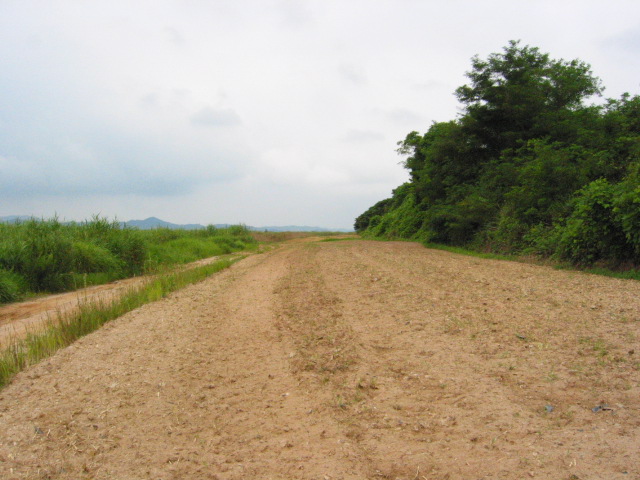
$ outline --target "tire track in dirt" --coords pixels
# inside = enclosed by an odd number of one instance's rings
[[[285,257],[279,253],[253,256],[212,278],[124,316],[39,365],[20,374],[12,384],[0,393],[0,478],[94,478],[98,479],[177,478],[313,478],[321,474],[336,478],[363,478],[358,466],[342,460],[339,432],[314,411],[289,371],[290,355],[277,329],[271,302],[275,281],[285,272]]]
[[[638,284],[510,262],[490,261],[426,250],[417,245],[392,243],[363,245],[346,242],[338,246],[308,245],[306,255],[297,257],[295,282],[307,284],[297,291],[299,308],[292,315],[294,337],[304,338],[299,349],[317,380],[313,397],[335,396],[324,401],[343,405],[331,413],[348,428],[349,437],[371,467],[370,478],[413,478],[421,472],[428,478],[520,478],[524,476],[600,478],[607,469],[612,479],[632,470],[634,451],[638,445],[638,364],[629,353],[638,342]],[[350,337],[354,343],[341,350],[356,349],[345,371],[335,373],[313,360],[331,353],[320,341],[315,347],[309,339],[318,334],[316,302],[308,300],[310,290],[338,305],[341,329],[332,338]],[[605,403],[618,405],[614,416],[596,416],[590,408]],[[589,345],[594,338],[608,345],[607,359]],[[283,311],[296,304],[295,294],[283,299]],[[317,272],[314,282],[300,272]]]
[[[640,365],[636,358],[640,336],[640,289],[636,283],[507,262],[481,260],[423,248],[416,244],[345,241],[290,244],[269,253],[255,255],[210,278],[124,316],[20,375],[0,393],[0,478],[111,479],[389,479],[550,478],[559,479],[640,478],[636,459],[640,440]],[[607,410],[592,412],[596,404],[607,404]]]

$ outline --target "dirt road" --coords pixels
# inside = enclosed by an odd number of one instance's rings
[[[58,319],[60,314],[67,314],[78,308],[80,304],[87,303],[108,302],[121,296],[131,289],[140,286],[154,278],[154,274],[129,278],[109,283],[84,288],[74,291],[49,295],[22,302],[0,305],[0,348],[4,347],[47,327],[50,322]],[[180,269],[187,269],[212,263],[224,257],[229,258],[249,253],[247,252],[207,258],[176,267]]]
[[[480,479],[639,479],[640,471],[640,284],[528,265],[460,256],[407,243],[345,241],[288,244],[272,252],[252,256],[214,277],[126,315],[23,373],[0,393],[0,478],[7,479]]]

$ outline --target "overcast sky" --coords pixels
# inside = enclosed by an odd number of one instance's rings
[[[578,58],[591,64],[593,73],[602,79],[607,98],[640,93],[640,1],[488,0],[116,0],[66,1],[0,0],[0,216],[16,214],[83,220],[94,214],[125,220],[154,216],[177,223],[242,223],[254,226],[291,224],[351,228],[354,218],[408,178],[394,149],[411,130],[425,132],[433,121],[449,121],[461,112],[453,91],[465,82],[471,56],[499,52],[512,38],[566,60]]]

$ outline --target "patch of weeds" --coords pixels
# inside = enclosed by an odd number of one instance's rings
[[[361,391],[356,391],[352,398],[354,403],[359,403],[365,400],[365,398]]]
[[[588,346],[595,352],[598,357],[604,357],[608,355],[609,351],[606,343],[603,339],[599,338],[587,337],[583,337],[579,339],[580,343]]]
[[[345,398],[341,395],[337,394],[335,400],[335,406],[340,409],[344,410],[348,408],[348,403]]]
[[[359,239],[361,238],[352,236],[350,237],[344,237],[330,238],[326,238],[319,241],[321,242],[329,242],[346,241],[361,240]]]
[[[427,248],[446,251],[462,255],[471,256],[478,258],[514,261],[518,260],[518,257],[514,256],[504,255],[482,252],[475,251],[465,248],[433,243],[429,242],[422,243]]]
[[[462,332],[465,328],[469,326],[471,322],[468,320],[457,317],[452,315],[448,315],[444,323],[444,333],[451,334]]]
[[[553,369],[546,375],[545,380],[548,382],[553,382],[557,381],[559,377],[558,376]]]
[[[575,411],[571,409],[567,409],[569,410],[564,411],[560,414],[560,418],[566,421],[567,422],[571,422],[575,417]]]
[[[593,347],[594,351],[597,352],[598,356],[603,357],[609,354],[608,349],[606,344],[604,340],[600,339],[598,339],[594,342]]]
[[[570,374],[575,375],[588,376],[589,372],[588,368],[583,364],[579,363],[575,363],[570,366],[569,371]],[[582,352],[578,354],[582,355]]]

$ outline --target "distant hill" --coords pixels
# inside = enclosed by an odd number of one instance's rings
[[[301,226],[291,226],[275,226],[253,227],[248,227],[249,229],[257,231],[285,232],[338,232],[347,233],[354,231],[351,229],[329,229],[321,227]]]
[[[199,224],[176,224],[162,220],[156,217],[150,217],[143,220],[129,220],[120,224],[124,225],[142,230],[148,230],[158,228],[194,230],[207,228],[203,225]],[[255,231],[286,232],[341,232],[345,233],[352,232],[352,229],[329,229],[321,227],[303,226],[290,225],[286,226],[263,226],[259,227],[247,226],[248,229]],[[0,217],[0,223],[12,223],[29,220],[34,217],[11,215]],[[228,228],[232,224],[215,224],[215,228]]]
[[[128,226],[138,228],[144,230],[158,228],[178,229],[193,230],[207,228],[203,225],[199,224],[176,224],[164,221],[156,217],[150,217],[144,220],[131,220],[122,223]],[[342,232],[351,232],[354,230],[344,229],[329,229],[321,227],[303,226],[290,225],[286,226],[263,226],[259,227],[247,226],[248,229],[255,231],[288,232],[327,232],[331,231]],[[232,224],[215,224],[215,228],[228,228]]]
[[[0,217],[0,223],[13,223],[25,221],[29,220],[33,217],[25,216],[9,215],[11,216],[4,216]]]
[[[198,224],[176,224],[165,221],[155,217],[150,217],[144,220],[130,220],[123,223],[124,225],[137,228],[142,230],[146,230],[158,228],[177,229],[189,230],[204,229],[205,226]]]

